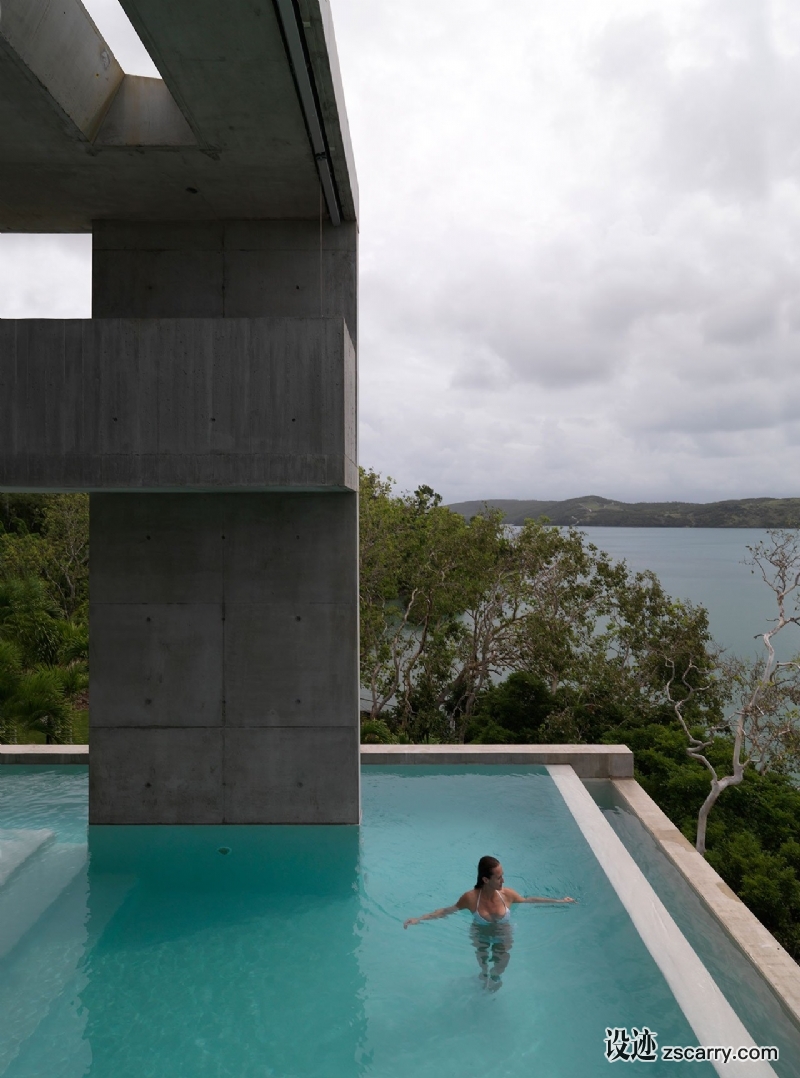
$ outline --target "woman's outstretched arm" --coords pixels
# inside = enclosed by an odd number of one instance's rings
[[[568,896],[561,898],[554,898],[542,896],[522,896],[517,892],[510,889],[504,889],[504,894],[506,894],[512,903],[547,903],[554,904],[571,903],[577,901],[573,898]]]
[[[405,921],[403,925],[404,929],[413,924],[417,924],[422,921],[442,918],[456,912],[460,908],[456,905],[444,907],[416,918],[410,918]]]
[[[422,921],[442,918],[454,913],[462,909],[471,909],[468,898],[469,891],[459,898],[456,904],[438,909],[430,913],[421,916],[417,918],[411,918],[406,920],[403,925],[404,929],[410,925],[419,923]]]

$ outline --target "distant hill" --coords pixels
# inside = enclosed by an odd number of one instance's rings
[[[776,528],[800,526],[800,498],[756,498],[705,503],[665,502],[647,503],[626,503],[596,496],[587,496],[560,501],[491,499],[454,503],[448,507],[469,519],[488,506],[502,511],[508,524],[521,524],[527,519],[546,517],[555,525],[621,527]]]

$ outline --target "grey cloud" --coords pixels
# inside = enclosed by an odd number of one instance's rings
[[[798,75],[796,59],[787,60],[779,51],[772,25],[772,8],[758,0],[713,0],[689,9],[690,29],[667,29],[663,17],[654,13],[614,20],[594,43],[592,70],[599,81],[626,95],[632,118],[648,111],[650,123],[633,127],[642,161],[652,182],[671,192],[708,190],[720,199],[749,200],[766,198],[776,174],[793,172],[797,165]]]
[[[0,318],[58,317],[89,317],[91,312],[91,237],[82,235],[20,235],[0,233]]]
[[[656,72],[664,68],[667,58],[668,33],[661,14],[656,11],[628,17],[618,17],[610,21],[594,41],[588,55],[589,68],[595,76],[609,83],[640,90],[642,81],[646,81]]]
[[[777,305],[773,297],[739,296],[724,303],[708,312],[703,319],[704,338],[709,342],[729,344],[737,346],[749,344],[773,333],[777,322]]]

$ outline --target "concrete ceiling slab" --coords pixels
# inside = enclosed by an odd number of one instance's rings
[[[320,186],[317,167],[275,6],[268,0],[124,0],[122,4],[164,80],[125,76],[79,0],[63,0],[56,6],[44,0],[4,0],[0,9],[0,231],[88,231],[95,219],[208,220],[223,218],[314,218],[320,214]],[[295,12],[324,135],[342,218],[356,220],[357,189],[327,0],[302,0]]]

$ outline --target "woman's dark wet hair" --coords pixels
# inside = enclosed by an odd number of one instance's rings
[[[482,889],[484,878],[490,878],[493,871],[500,863],[498,859],[492,856],[482,856],[479,861],[477,871],[477,881],[475,885],[475,889]]]

